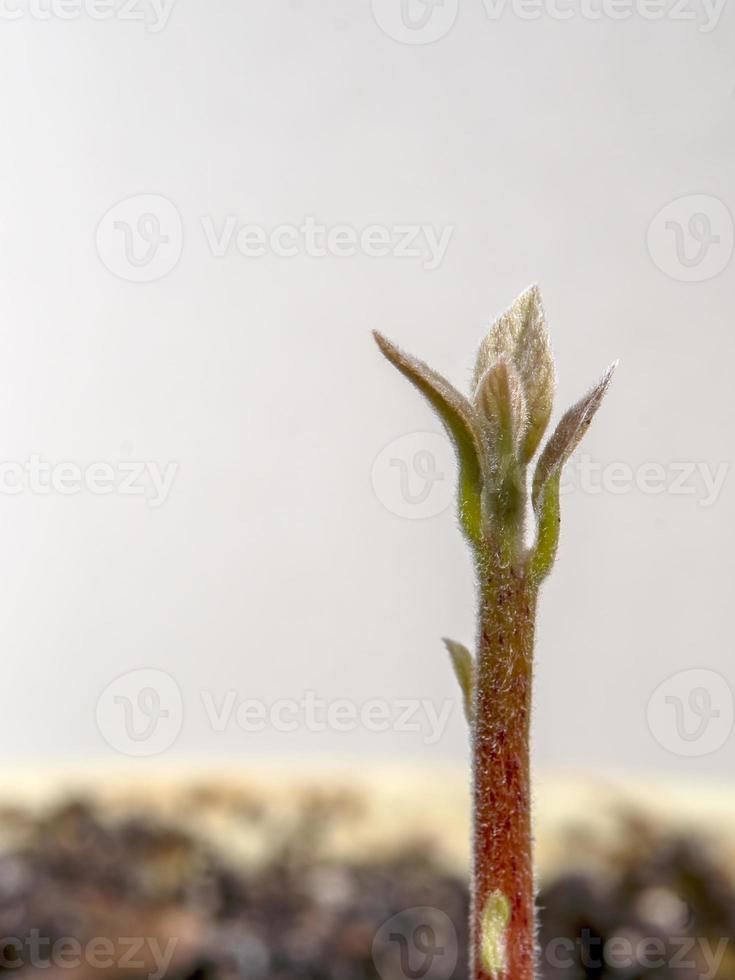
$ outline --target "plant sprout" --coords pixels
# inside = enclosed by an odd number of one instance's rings
[[[375,332],[376,340],[385,357],[419,389],[442,420],[454,444],[459,461],[458,504],[460,525],[472,549],[478,584],[478,623],[475,656],[461,643],[445,640],[463,696],[472,742],[473,814],[472,897],[470,955],[472,980],[534,980],[536,964],[536,917],[532,845],[529,746],[534,630],[538,590],[554,563],[559,537],[561,471],[584,434],[605,395],[616,365],[612,365],[595,387],[565,413],[538,457],[531,480],[527,474],[550,421],[555,383],[554,366],[540,293],[533,285],[492,325],[477,354],[471,399],[464,396],[443,377]],[[533,540],[528,542],[527,525],[532,512]]]

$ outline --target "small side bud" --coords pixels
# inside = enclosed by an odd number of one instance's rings
[[[453,668],[463,694],[465,716],[471,727],[473,721],[473,707],[475,667],[473,657],[464,645],[444,637],[444,643],[450,655]]]
[[[511,916],[511,907],[508,899],[500,890],[496,890],[489,896],[483,912],[481,928],[481,942],[483,965],[493,980],[500,980],[507,971],[506,934]]]

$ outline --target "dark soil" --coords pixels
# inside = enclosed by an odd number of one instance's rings
[[[273,844],[269,859],[258,870],[236,871],[210,848],[180,831],[137,817],[111,822],[86,803],[72,803],[32,823],[17,813],[0,814],[0,827],[9,843],[0,861],[0,968],[55,978],[96,974],[160,978],[150,945],[174,939],[172,960],[163,974],[176,980],[294,980],[425,980],[466,979],[468,897],[465,881],[441,869],[432,859],[430,843],[418,841],[412,851],[388,858],[365,854],[360,862],[338,865],[324,856],[319,840],[342,803],[316,799],[305,807],[300,825]],[[541,893],[541,974],[544,980],[660,980],[735,980],[730,938],[735,936],[735,894],[731,884],[702,845],[690,840],[661,839],[649,826],[631,821],[609,875],[575,874],[544,883]],[[113,946],[112,963],[87,953],[102,936]],[[83,956],[62,958],[59,941],[74,937],[81,945]],[[243,813],[243,819],[258,820],[257,810]],[[715,973],[711,960],[722,959]]]

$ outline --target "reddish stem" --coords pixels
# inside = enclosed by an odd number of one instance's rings
[[[474,828],[471,929],[472,979],[479,980],[535,980],[535,903],[532,849],[529,747],[532,670],[536,592],[523,572],[505,569],[486,574],[481,590],[473,743],[473,797]],[[489,897],[498,890],[505,896],[510,908],[510,919],[505,934],[506,970],[498,976],[491,976],[482,960],[482,918]]]

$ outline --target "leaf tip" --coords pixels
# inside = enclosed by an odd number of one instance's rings
[[[607,368],[597,384],[592,390],[591,394],[595,396],[592,402],[592,410],[591,414],[594,414],[605,396],[610,386],[613,377],[619,365],[619,359],[615,359]]]
[[[377,345],[382,353],[386,354],[388,350],[392,349],[395,346],[381,333],[376,329],[372,329],[372,335]]]

